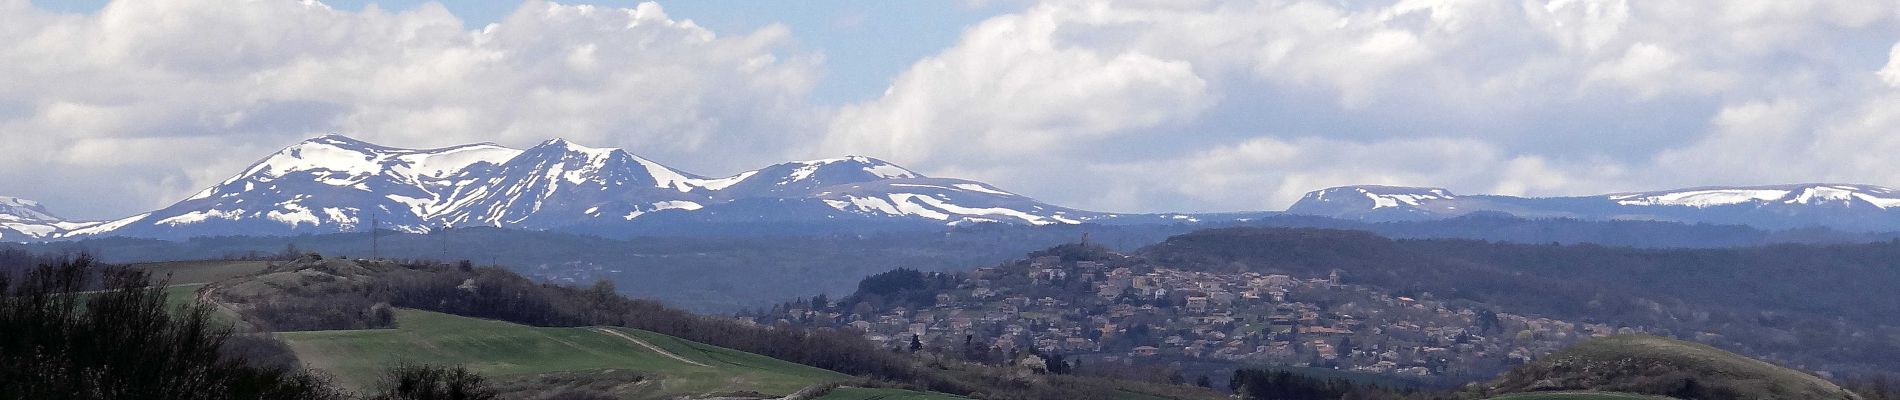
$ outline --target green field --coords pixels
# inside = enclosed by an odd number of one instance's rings
[[[1120,400],[1175,400],[1168,397],[1136,392],[1125,390],[1121,390],[1116,395],[1115,399]]]
[[[155,280],[164,280],[169,279],[168,284],[172,285],[208,283],[239,276],[261,272],[268,268],[270,261],[233,261],[207,260],[205,261],[181,261],[128,264],[126,267],[148,271]]]
[[[1573,391],[1571,392],[1527,393],[1513,394],[1495,397],[1488,400],[1673,400],[1667,397],[1604,392],[1591,392]]]
[[[948,394],[919,392],[901,389],[875,388],[840,387],[814,400],[967,400],[967,398]]]
[[[293,332],[277,333],[307,366],[333,374],[344,386],[359,389],[372,385],[380,369],[403,362],[464,366],[493,379],[530,378],[552,373],[618,370],[639,372],[648,379],[620,394],[641,398],[662,398],[676,395],[750,391],[776,395],[789,394],[807,386],[850,378],[838,373],[644,331],[621,328],[543,328],[401,308],[397,310],[397,329]],[[637,338],[665,351],[659,353],[615,333]]]
[[[204,286],[200,283],[192,283],[167,286],[162,289],[165,295],[165,307],[169,310],[176,310],[186,306],[197,304],[197,290]],[[215,323],[227,324],[235,320],[232,316],[221,312],[212,312],[211,321]],[[83,303],[100,292],[82,292],[77,295],[82,307]]]
[[[197,303],[197,290],[201,288],[204,284],[184,284],[180,285],[175,285],[164,288],[168,307],[175,308],[190,305]]]

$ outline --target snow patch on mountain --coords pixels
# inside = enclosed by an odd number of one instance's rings
[[[835,164],[849,164],[852,168],[857,168],[864,173],[880,179],[918,178],[922,176],[916,173],[895,165],[868,157],[856,156],[849,156],[842,158],[815,160],[792,163],[798,165],[781,183],[789,183],[809,179],[819,171],[827,166]]]
[[[1841,205],[1850,207],[1857,202],[1884,209],[1900,206],[1900,194],[1891,188],[1869,185],[1826,184],[1790,185],[1724,188],[1700,188],[1669,191],[1608,195],[1608,198],[1621,205],[1636,206],[1676,206],[1700,208],[1741,205],[1763,205],[1774,203],[1793,205]]]
[[[1613,195],[1609,197],[1621,205],[1644,206],[1673,206],[1704,207],[1739,204],[1760,201],[1768,201],[1783,198],[1790,192],[1786,190],[1759,190],[1735,189],[1733,190],[1698,190],[1668,193],[1641,195]]]
[[[672,201],[663,201],[653,203],[644,208],[634,210],[625,214],[622,218],[626,220],[632,220],[638,217],[649,213],[667,210],[683,210],[690,211],[703,209],[705,207],[697,202],[687,201],[676,200]]]
[[[0,240],[11,241],[48,238],[68,230],[82,228],[98,224],[95,222],[83,222],[67,221],[51,213],[43,204],[32,200],[7,196],[0,196]]]
[[[142,213],[136,215],[116,220],[84,226],[74,227],[63,232],[58,235],[60,237],[79,237],[101,235],[108,235],[118,231],[138,222],[143,221],[150,217],[152,213]]]
[[[42,204],[33,200],[4,196],[0,196],[0,222],[57,222],[62,220],[48,212]]]
[[[1450,200],[1458,197],[1443,189],[1367,185],[1330,188],[1309,193],[1306,197],[1316,201],[1324,202],[1344,200],[1340,197],[1363,198],[1370,201],[1371,209],[1392,208],[1407,206],[1420,206],[1427,202],[1441,200]]]
[[[742,182],[759,173],[758,170],[744,172],[730,177],[714,179],[708,179],[700,182],[699,186],[706,189],[716,191],[725,189]]]

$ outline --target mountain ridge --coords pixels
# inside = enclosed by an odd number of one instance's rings
[[[42,204],[34,200],[0,195],[0,240],[13,240],[21,238],[33,238],[64,230],[87,226],[88,223],[68,221],[53,214]]]
[[[1525,218],[1567,218],[1593,220],[1647,220],[1671,222],[1744,225],[1767,229],[1793,229],[1819,227],[1862,232],[1900,230],[1900,190],[1875,185],[1831,183],[1799,183],[1793,184],[1741,186],[1706,186],[1678,189],[1557,197],[1525,197],[1501,195],[1460,195],[1441,188],[1366,185],[1334,187],[1311,192],[1288,208],[1288,213],[1377,222],[1443,219],[1478,213],[1500,213]]]
[[[995,223],[1040,225],[1078,223],[1086,219],[1121,217],[1049,205],[981,182],[929,177],[882,160],[861,156],[787,162],[717,178],[686,172],[620,149],[588,147],[555,137],[523,150],[486,142],[429,149],[410,149],[379,145],[335,133],[298,142],[262,158],[241,172],[170,206],[120,219],[58,226],[39,225],[25,232],[8,231],[5,238],[56,239],[102,236],[169,238],[232,235],[274,235],[354,231],[375,228],[417,233],[451,227],[482,226],[543,230],[586,226],[595,231],[642,223],[664,214],[669,224],[742,219],[812,223],[832,221],[890,221],[920,225]],[[22,221],[45,213],[19,211]]]
[[[83,222],[59,219],[31,200],[0,202],[0,240],[25,241],[117,236],[178,239],[201,236],[274,236],[386,229],[415,233],[453,227],[484,226],[537,230],[566,230],[612,235],[663,232],[698,225],[775,224],[848,230],[858,225],[915,229],[983,223],[1038,225],[1065,224],[1168,224],[1222,221],[1241,222],[1282,212],[1121,214],[1082,210],[1048,204],[983,182],[928,176],[877,158],[858,156],[784,162],[721,177],[709,177],[677,169],[618,148],[594,148],[555,137],[523,150],[485,142],[425,149],[383,146],[336,133],[300,141],[262,158],[240,172],[169,206],[119,219]],[[1810,183],[1750,186],[1713,186],[1581,196],[1533,197],[1458,194],[1444,188],[1377,185],[1338,186],[1309,192],[1283,213],[1366,222],[1422,221],[1492,213],[1530,219],[1633,220],[1747,226],[1771,231],[1820,227],[1852,232],[1900,232],[1900,190],[1866,184]]]

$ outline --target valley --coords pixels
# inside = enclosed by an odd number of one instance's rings
[[[762,398],[816,391],[822,399],[1046,398],[1036,393],[1080,390],[1114,398],[1199,398],[1225,388],[1227,377],[1267,367],[1412,391],[1413,395],[1357,384],[1333,387],[1378,398],[1643,398],[1614,392],[1660,393],[1622,377],[1558,387],[1512,387],[1515,378],[1555,357],[1602,356],[1602,340],[1661,335],[1708,343],[1838,378],[1862,376],[1881,370],[1889,345],[1803,331],[1804,342],[1779,343],[1756,337],[1831,308],[1828,296],[1771,307],[1681,288],[1680,279],[1722,280],[1756,275],[1779,263],[1749,252],[1768,250],[1828,265],[1892,252],[1890,243],[1661,250],[1622,250],[1591,245],[1549,246],[1442,240],[1391,240],[1361,232],[1300,228],[1236,227],[1189,232],[1125,252],[1090,243],[1058,245],[990,266],[956,272],[895,271],[870,275],[847,297],[801,299],[745,316],[741,324],[666,309],[657,303],[617,299],[613,285],[565,288],[493,267],[337,258],[306,254],[295,259],[165,262],[129,266],[171,279],[166,292],[175,306],[207,298],[219,304],[215,319],[280,340],[298,364],[334,378],[339,387],[360,392],[377,387],[380,366],[416,363],[455,365],[481,375],[512,398],[583,392],[628,399],[698,396]],[[1665,305],[1658,314],[1592,296],[1587,307],[1564,306],[1633,274],[1656,286],[1627,285],[1615,290],[1632,303]],[[1776,309],[1809,310],[1787,322],[1739,320],[1732,312]],[[772,337],[802,331],[831,344],[824,356]],[[1657,359],[1692,367],[1716,360],[1775,368],[1779,366],[1731,356]],[[1886,285],[1881,263],[1838,270],[1871,279],[1855,284]],[[1892,310],[1866,307],[1831,311],[1835,315],[1879,319]],[[1643,268],[1643,259],[1667,260],[1685,270],[1676,274]],[[1027,377],[1031,386],[1001,397],[993,388]],[[1710,260],[1731,271],[1700,275],[1695,259]],[[1553,260],[1619,268],[1584,273]],[[1827,340],[1853,354],[1814,350],[1814,340]],[[1855,325],[1844,332],[1878,332],[1879,324]],[[1806,290],[1790,281],[1769,290]],[[1466,383],[1491,380],[1499,385],[1476,389]],[[1731,252],[1756,258],[1756,262],[1737,262]],[[1722,351],[1698,343],[1690,352]],[[1734,372],[1692,372],[1690,376],[1716,376]],[[1569,281],[1552,287],[1539,278]]]

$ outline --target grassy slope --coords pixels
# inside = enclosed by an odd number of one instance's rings
[[[206,260],[204,261],[184,261],[129,264],[128,267],[142,269],[150,273],[156,279],[168,279],[170,285],[201,284],[264,271],[269,265],[269,261],[234,261]]]
[[[167,303],[169,307],[174,307],[195,304],[198,291],[204,284],[234,277],[260,272],[268,268],[268,261],[228,261],[210,260],[208,261],[185,261],[129,264],[128,267],[147,270],[156,280],[168,280],[164,291],[167,295]],[[230,322],[231,316],[218,314],[213,316]]]
[[[1598,373],[1585,373],[1580,371],[1628,371],[1631,365],[1661,366],[1693,372],[1707,385],[1726,385],[1747,394],[1769,397],[1818,398],[1854,398],[1851,394],[1822,378],[1698,343],[1641,335],[1621,335],[1591,339],[1552,354],[1528,367],[1539,368],[1562,366],[1563,373],[1556,381],[1576,381],[1572,378],[1611,384],[1633,378],[1625,376],[1605,377]],[[1521,369],[1506,374],[1503,379],[1506,387],[1520,391],[1536,384],[1526,381],[1539,380],[1520,375],[1526,370]]]
[[[156,280],[169,284],[165,289],[168,306],[172,308],[195,304],[197,300],[198,290],[208,283],[264,271],[271,263],[267,261],[239,261],[204,260],[200,261],[178,261],[128,264],[127,267],[146,270]],[[237,317],[222,310],[215,310],[211,315],[212,322],[220,324],[231,324],[239,321]]]
[[[361,388],[371,385],[379,369],[402,362],[462,365],[490,377],[501,379],[533,376],[545,373],[617,369],[639,371],[649,377],[637,397],[661,397],[682,394],[746,391],[783,395],[813,384],[848,378],[841,374],[748,353],[686,341],[654,333],[629,329],[617,329],[707,367],[684,363],[622,339],[587,328],[541,328],[416,310],[398,309],[398,329],[295,332],[278,333],[307,365],[334,374],[346,387]]]

